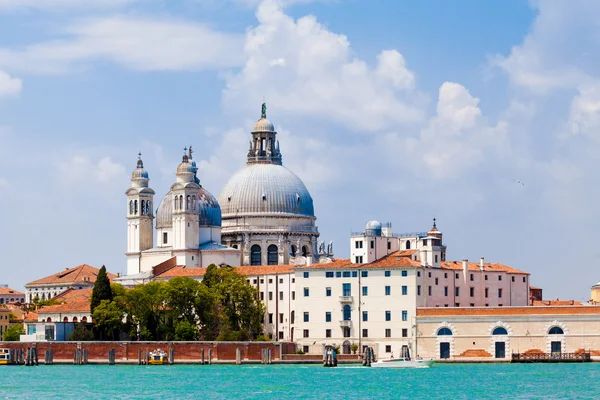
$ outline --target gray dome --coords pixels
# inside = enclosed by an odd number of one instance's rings
[[[199,209],[195,212],[199,213],[199,226],[221,226],[221,210],[217,201],[213,195],[204,188],[200,188],[197,193]],[[172,216],[174,196],[172,191],[169,191],[162,199],[158,207],[156,215],[156,228],[172,228]]]
[[[224,217],[234,217],[238,215],[277,214],[290,214],[314,217],[313,200],[303,182],[292,172],[281,165],[269,164],[252,164],[240,170],[233,175],[219,195],[219,201]]]
[[[365,230],[365,234],[368,236],[381,236],[382,232],[382,225],[379,221],[373,220],[367,223]]]
[[[374,220],[367,222],[366,228],[367,230],[370,229],[382,229],[382,224],[378,221]]]
[[[148,172],[143,168],[139,168],[138,166],[132,173],[132,178],[130,179],[149,179],[149,177]]]
[[[256,122],[254,127],[253,132],[274,132],[274,126],[271,122],[271,121],[266,118],[261,118]]]

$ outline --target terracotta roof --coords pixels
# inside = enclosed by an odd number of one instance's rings
[[[24,322],[29,322],[38,321],[38,313],[36,312],[29,312],[25,315],[24,320]]]
[[[582,303],[572,300],[560,300],[556,299],[558,300],[534,300],[532,305],[535,306],[580,306],[583,304]]]
[[[375,261],[368,264],[363,265],[362,268],[373,268],[396,267],[422,267],[421,262],[413,260],[409,257],[415,252],[411,250],[404,251],[398,251],[394,252]]]
[[[303,265],[301,266],[297,266],[289,265],[293,269],[329,269],[346,268],[350,268],[355,267],[363,264],[352,264],[350,259],[335,259],[331,262],[321,263],[314,263],[310,266]]]
[[[234,267],[239,274],[247,276],[258,275],[281,274],[292,273],[292,265],[273,265],[271,266],[244,266]],[[204,276],[207,268],[189,268],[181,266],[178,266],[171,268],[164,272],[155,276],[155,278],[161,278],[159,279],[178,277],[192,277],[196,278]]]
[[[55,313],[84,312],[88,313],[91,311],[90,306],[90,300],[93,288],[87,288],[78,290],[71,288],[54,297],[54,300],[62,302],[61,304],[49,305],[38,309],[38,314]]]
[[[4,287],[0,287],[0,295],[24,295],[24,293],[14,290],[10,288]]]
[[[504,272],[516,274],[522,274],[529,275],[529,273],[515,269],[511,267],[502,264],[496,263],[484,263],[484,272]],[[463,261],[444,261],[440,263],[441,269],[456,270],[463,270]],[[468,262],[468,271],[480,271],[480,264],[477,262]]]
[[[41,279],[30,282],[24,286],[26,287],[39,285],[52,284],[61,284],[68,285],[80,283],[94,283],[100,270],[86,264],[83,264],[76,267],[67,269],[58,273],[46,277]],[[107,272],[108,277],[112,281],[116,276]]]
[[[486,358],[491,358],[492,356],[490,353],[483,349],[469,349],[457,356],[460,357],[469,357],[473,358],[477,357]]]
[[[579,314],[583,315],[596,314],[600,314],[600,306],[557,306],[535,307],[531,306],[519,307],[455,307],[417,308],[417,317],[430,316],[462,316],[466,315],[473,316],[490,316],[513,315],[575,315]]]
[[[534,286],[529,285],[531,286],[529,286],[530,290],[540,290],[542,289]]]

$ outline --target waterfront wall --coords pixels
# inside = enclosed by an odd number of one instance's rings
[[[171,346],[175,352],[175,362],[199,362],[202,357],[202,350],[204,350],[205,360],[208,360],[209,350],[212,350],[212,361],[224,361],[234,362],[236,358],[236,351],[240,348],[242,361],[261,361],[263,348],[271,350],[272,360],[281,360],[283,354],[295,353],[296,348],[295,343],[283,342],[157,342],[93,342],[0,342],[0,348],[21,349],[26,349],[35,345],[37,348],[39,360],[43,360],[44,353],[48,349],[52,349],[55,362],[66,361],[72,361],[74,354],[78,347],[82,350],[88,350],[88,361],[103,361],[108,360],[108,354],[111,349],[115,349],[115,359],[119,362],[137,362],[139,351],[151,351],[159,348],[167,351]]]

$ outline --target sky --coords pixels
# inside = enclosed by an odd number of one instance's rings
[[[596,1],[456,0],[380,0],[184,0],[0,0],[0,214],[3,227],[0,237],[0,282],[19,290],[28,282],[83,263],[125,273],[126,191],[140,151],[158,202],[172,183],[185,146],[193,145],[202,185],[217,196],[227,179],[244,164],[250,132],[264,100],[279,137],[284,164],[304,181],[312,195],[322,240],[333,241],[336,257],[349,257],[349,232],[362,230],[369,219],[392,223],[395,232],[427,231],[434,217],[448,247],[448,259],[499,262],[531,273],[531,284],[544,289],[544,297],[587,301],[590,287],[600,279],[597,239],[600,140],[600,3]]]

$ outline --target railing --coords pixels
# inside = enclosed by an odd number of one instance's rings
[[[352,303],[353,301],[353,296],[339,296],[339,301],[342,303]]]
[[[266,231],[287,232],[314,233],[318,233],[318,227],[306,226],[235,226],[229,227],[223,226],[222,229],[223,233],[242,232],[247,232],[250,228],[254,231]]]
[[[528,363],[535,362],[591,362],[591,355],[589,352],[567,353],[560,353],[557,352],[553,353],[534,353],[530,354],[520,353],[513,353],[511,359],[512,362]]]
[[[390,237],[398,238],[411,237],[418,237],[420,238],[428,236],[426,232],[409,232],[407,233],[398,233],[400,234],[394,233],[390,235],[388,236]],[[355,237],[356,236],[367,236],[365,232],[351,232],[351,236]]]
[[[344,328],[350,328],[352,324],[352,321],[350,320],[340,320],[340,326]]]

